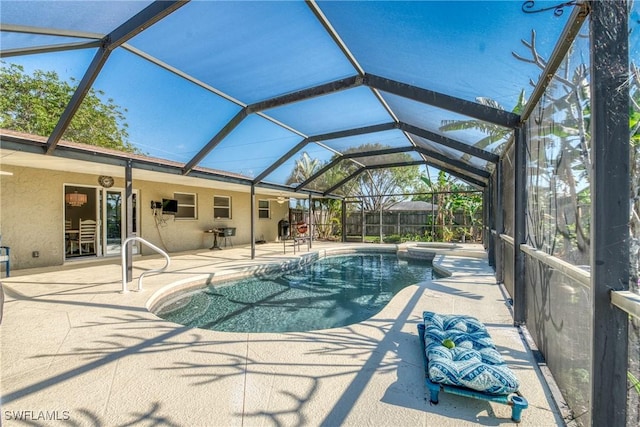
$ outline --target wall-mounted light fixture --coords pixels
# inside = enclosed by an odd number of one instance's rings
[[[87,194],[81,193],[76,192],[78,191],[74,191],[74,193],[69,193],[65,194],[65,199],[66,203],[73,207],[79,207],[87,203]]]

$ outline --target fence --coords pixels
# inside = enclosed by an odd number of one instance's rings
[[[397,243],[401,241],[439,241],[478,242],[482,240],[482,211],[478,212],[472,217],[460,211],[445,224],[438,223],[435,211],[408,211],[384,210],[372,212],[349,212],[346,217],[345,229],[347,240],[356,241],[380,241],[388,243]]]

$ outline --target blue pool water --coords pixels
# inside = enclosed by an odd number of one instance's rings
[[[306,331],[338,327],[353,324],[369,318],[380,312],[397,292],[409,285],[432,280],[433,272],[430,262],[401,260],[394,254],[355,254],[342,256],[327,257],[298,269],[280,274],[245,278],[191,291],[165,301],[154,311],[159,317],[183,325],[226,332],[283,332]]]

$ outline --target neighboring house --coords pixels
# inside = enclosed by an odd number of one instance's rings
[[[433,213],[434,217],[437,214],[438,206],[424,201],[402,201],[396,203],[392,206],[387,209],[390,211],[419,212]]]
[[[204,232],[215,227],[235,227],[234,246],[251,244],[251,186],[241,184],[247,177],[225,177],[226,181],[206,179],[205,174],[214,175],[216,171],[194,170],[196,177],[181,175],[178,164],[169,161],[67,142],[59,142],[59,155],[45,155],[46,138],[0,129],[0,232],[3,244],[11,248],[11,269],[19,269],[60,265],[75,259],[99,258],[120,255],[120,243],[126,238],[125,179],[127,158],[131,156],[133,164],[131,169],[133,234],[171,253],[212,247],[213,234]],[[255,187],[255,240],[277,241],[278,220],[288,215],[288,205],[273,202],[275,192]],[[95,221],[95,238],[92,243],[78,243],[80,220]],[[152,249],[135,244],[134,253],[151,254]],[[100,162],[87,161],[93,154]]]

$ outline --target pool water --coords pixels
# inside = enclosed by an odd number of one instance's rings
[[[381,311],[397,292],[409,285],[429,281],[434,277],[430,262],[401,260],[394,254],[353,254],[323,258],[295,270],[276,275],[255,276],[214,285],[172,297],[163,303],[154,312],[161,318],[183,325],[226,332],[297,332],[333,328],[352,324],[368,319]]]

